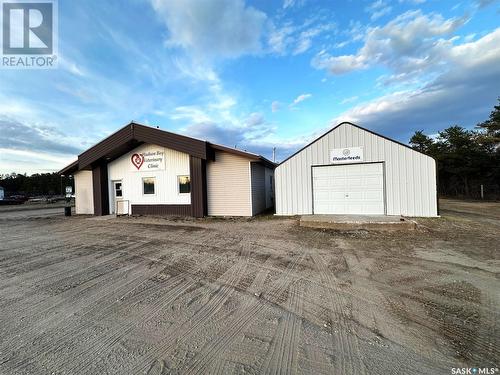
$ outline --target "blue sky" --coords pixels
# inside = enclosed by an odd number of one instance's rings
[[[449,1],[443,0],[369,0],[365,1],[261,0],[83,0],[79,1],[59,0],[59,67],[54,70],[0,70],[0,173],[30,173],[54,171],[75,159],[79,153],[132,120],[191,136],[271,156],[271,149],[275,146],[280,160],[338,123],[348,120],[406,143],[416,129],[432,134],[453,124],[470,127],[487,118],[500,93],[500,3],[494,0]]]

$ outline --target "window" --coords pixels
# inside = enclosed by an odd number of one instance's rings
[[[190,176],[180,176],[178,177],[179,189],[179,193],[182,194],[190,193],[191,189],[190,186]]]
[[[148,195],[156,194],[155,193],[155,178],[153,177],[145,177],[147,178],[143,178],[143,194]]]
[[[122,183],[120,182],[115,182],[115,197],[122,197]]]

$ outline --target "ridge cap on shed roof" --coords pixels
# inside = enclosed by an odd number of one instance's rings
[[[327,131],[307,144],[276,165],[279,166],[287,161],[305,149],[321,139],[329,134],[342,125],[350,125],[379,137],[395,143],[407,148],[411,150],[436,160],[434,157],[412,148],[412,147],[394,139],[388,137],[380,134],[376,132],[353,123],[348,121],[343,121]]]

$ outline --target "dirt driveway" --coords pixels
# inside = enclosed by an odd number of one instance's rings
[[[451,374],[454,367],[498,367],[500,363],[500,279],[499,206],[443,201],[441,206],[444,217],[440,219],[420,219],[420,230],[411,233],[383,234],[362,232],[342,233],[300,228],[295,219],[213,220],[181,220],[149,218],[123,218],[107,220],[85,217],[0,217],[0,374],[218,374],[297,373],[320,374]]]

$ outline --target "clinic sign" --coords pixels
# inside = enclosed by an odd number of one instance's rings
[[[165,155],[164,151],[158,150],[153,150],[140,153],[136,153],[132,154],[131,159],[131,167],[132,171],[157,171],[165,169]]]
[[[0,68],[7,69],[51,69],[57,67],[58,55],[58,17],[56,0],[0,0]]]
[[[335,149],[331,150],[330,157],[330,161],[335,164],[338,163],[340,164],[345,163],[355,163],[363,161],[363,147],[351,147],[345,148]]]

